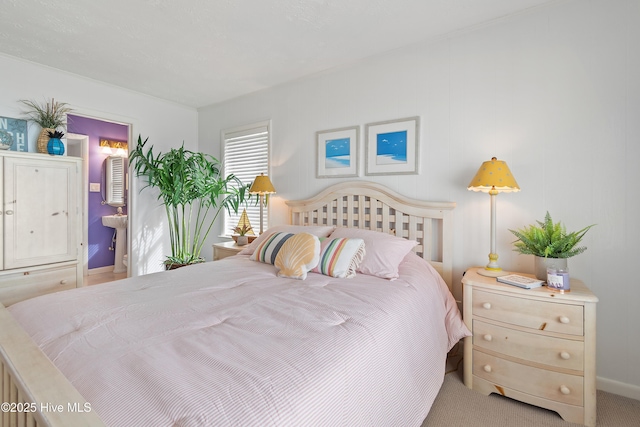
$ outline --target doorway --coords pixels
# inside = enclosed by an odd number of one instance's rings
[[[130,276],[131,267],[128,262],[125,273],[114,273],[114,262],[115,230],[104,226],[101,220],[102,216],[116,214],[116,208],[106,205],[102,196],[104,188],[103,177],[103,163],[108,155],[103,153],[100,143],[101,139],[116,140],[129,143],[131,132],[131,125],[97,118],[81,116],[75,114],[67,116],[67,152],[69,156],[79,157],[83,159],[82,182],[82,227],[83,271],[86,285],[116,280]],[[131,216],[131,196],[127,190],[127,202],[124,212]],[[130,239],[127,238],[126,253],[130,253]],[[128,221],[126,235],[130,233],[130,221]]]
[[[89,192],[88,179],[88,143],[89,139],[87,135],[75,134],[67,133],[66,137],[67,141],[67,156],[78,157],[83,158],[81,175],[82,185],[82,196],[80,202],[82,209],[82,228],[83,268],[83,275],[86,279],[88,275],[88,219],[88,206],[86,194]]]

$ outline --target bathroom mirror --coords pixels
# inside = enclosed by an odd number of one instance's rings
[[[103,171],[102,190],[103,203],[115,207],[120,207],[125,206],[126,202],[127,182],[127,158],[119,156],[108,156],[104,161],[102,171]]]

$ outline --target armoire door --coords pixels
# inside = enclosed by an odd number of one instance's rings
[[[77,192],[78,167],[77,162],[68,160],[64,157],[34,158],[11,157],[7,156],[4,161],[4,270],[67,261],[77,259],[77,223],[78,219]]]

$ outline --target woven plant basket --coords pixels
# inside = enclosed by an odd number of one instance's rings
[[[48,153],[47,146],[48,143],[50,139],[48,132],[54,132],[55,130],[56,129],[48,128],[43,128],[37,140],[37,152],[42,153]]]

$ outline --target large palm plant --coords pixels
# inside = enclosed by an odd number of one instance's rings
[[[248,187],[233,175],[222,176],[219,162],[215,157],[202,153],[185,150],[183,145],[179,148],[174,148],[165,153],[159,152],[155,154],[151,145],[145,153],[145,148],[148,138],[143,141],[139,135],[136,147],[130,154],[130,160],[136,175],[146,177],[148,183],[142,188],[154,187],[159,190],[158,199],[164,203],[169,224],[171,247],[171,254],[165,262],[167,269],[205,261],[200,254],[204,243],[222,209],[236,213],[243,202],[249,198]]]

